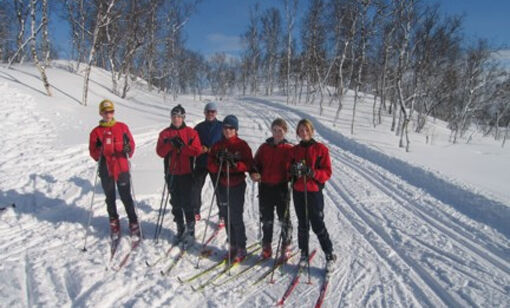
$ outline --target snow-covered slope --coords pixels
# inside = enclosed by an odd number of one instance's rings
[[[263,283],[249,287],[272,263],[267,263],[223,285],[193,292],[189,284],[181,285],[175,277],[187,278],[198,272],[194,267],[198,252],[192,249],[166,278],[159,273],[169,260],[149,269],[144,263],[153,261],[167,249],[175,228],[168,212],[162,235],[163,241],[156,245],[152,240],[163,186],[162,162],[154,152],[158,132],[169,124],[169,109],[179,102],[186,108],[188,126],[201,122],[204,103],[184,96],[176,102],[135,87],[124,101],[111,94],[109,72],[93,69],[89,107],[80,106],[82,77],[65,69],[66,63],[60,62],[48,73],[56,97],[46,98],[35,68],[28,66],[17,67],[13,70],[0,69],[0,145],[4,153],[0,157],[0,205],[17,204],[0,212],[0,289],[1,307],[48,306],[96,306],[247,307],[272,306],[284,292],[295,269],[295,258],[275,276],[276,284]],[[261,98],[243,97],[219,102],[220,118],[232,112],[240,119],[240,135],[255,150],[269,135],[269,125],[276,116],[285,118],[293,131],[299,118],[310,117],[316,126],[318,139],[330,148],[334,175],[325,188],[326,221],[339,261],[324,303],[325,307],[352,306],[467,306],[506,307],[510,301],[510,194],[508,189],[510,152],[490,140],[477,138],[469,145],[448,145],[448,133],[440,123],[428,129],[434,143],[426,145],[424,135],[412,135],[412,153],[406,153],[395,147],[397,140],[386,128],[372,129],[370,122],[371,103],[361,106],[354,137],[349,135],[349,99],[338,123],[333,124],[334,108],[328,108],[321,117],[312,106],[286,106],[282,97]],[[98,121],[97,104],[104,97],[117,102],[116,118],[129,124],[137,144],[133,164],[133,180],[139,212],[147,239],[122,271],[105,270],[109,263],[108,226],[102,192],[97,184],[90,235],[87,244],[88,252],[81,252],[93,189],[95,165],[87,151],[88,134]],[[318,295],[324,256],[320,252],[311,264],[312,286],[301,282],[288,300],[288,305],[313,306]],[[258,230],[257,187],[248,181],[244,215],[249,243],[256,242]],[[215,253],[201,261],[201,268],[205,268],[221,258],[226,236],[223,231],[211,246]],[[203,194],[205,217],[212,194],[212,184],[207,182]],[[201,238],[206,223],[203,219],[197,226],[197,238]],[[128,250],[128,239],[123,239],[119,256]],[[316,237],[311,235],[311,246],[319,248]],[[208,279],[206,275],[191,284],[196,285]],[[126,235],[127,221],[123,218],[121,222]],[[289,140],[296,141],[294,133],[289,132]],[[247,260],[248,265],[255,262],[256,257]],[[118,208],[124,217],[122,206],[118,201]],[[214,217],[209,227],[215,227]]]

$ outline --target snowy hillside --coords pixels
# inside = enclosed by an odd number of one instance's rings
[[[251,286],[273,263],[268,261],[228,282],[227,274],[202,291],[194,292],[191,288],[207,280],[212,273],[182,285],[176,277],[187,278],[201,271],[194,268],[199,249],[192,249],[167,277],[159,274],[171,261],[167,260],[149,269],[144,261],[153,262],[168,248],[175,229],[168,212],[159,245],[152,242],[163,186],[163,165],[155,150],[158,132],[169,125],[169,110],[179,102],[187,109],[187,125],[194,125],[203,120],[204,102],[181,96],[176,102],[135,86],[124,101],[111,94],[109,73],[98,69],[92,70],[89,106],[81,106],[82,76],[68,71],[66,62],[58,62],[47,72],[55,97],[46,97],[36,70],[33,66],[16,66],[12,71],[0,67],[0,146],[3,150],[0,159],[0,276],[0,307],[134,306],[139,307],[262,307],[273,306],[285,291],[296,268],[297,257],[275,274],[276,284],[264,282]],[[390,118],[375,130],[371,124],[371,102],[359,106],[355,136],[350,136],[351,100],[347,99],[339,123],[333,123],[335,107],[327,107],[323,117],[318,114],[316,106],[287,106],[283,97],[235,97],[219,103],[219,119],[232,112],[239,117],[240,136],[248,142],[254,152],[270,134],[269,125],[276,116],[283,117],[290,125],[289,141],[296,142],[295,125],[303,117],[310,117],[316,126],[317,139],[329,146],[333,165],[333,177],[325,187],[326,223],[339,259],[323,307],[363,306],[418,307],[469,306],[508,307],[510,299],[510,148],[475,135],[470,144],[451,145],[448,141],[449,132],[441,122],[431,123],[423,135],[411,134],[411,154],[396,147],[398,140],[389,130]],[[104,98],[116,101],[116,119],[129,125],[137,145],[132,163],[137,205],[146,239],[124,268],[117,272],[109,268],[109,235],[104,197],[97,184],[87,253],[82,250],[94,180],[95,162],[88,156],[88,134],[98,121],[98,102]],[[312,307],[319,294],[324,256],[320,251],[311,264],[311,286],[303,278],[287,301],[287,306]],[[257,242],[258,224],[257,188],[248,180],[244,215],[249,243]],[[213,254],[200,262],[204,270],[223,256],[226,236],[223,230],[211,245]],[[213,189],[208,181],[203,192],[202,218],[206,216]],[[120,200],[117,204],[120,213],[123,234],[127,234],[127,220]],[[129,241],[126,236],[121,243],[120,256],[128,251]],[[197,238],[201,240],[206,221],[197,224]],[[258,259],[254,257],[233,271],[233,275]],[[311,248],[319,248],[316,237],[311,234]],[[209,227],[217,226],[215,217]],[[426,143],[426,133],[432,142]]]

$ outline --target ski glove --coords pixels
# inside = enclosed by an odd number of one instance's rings
[[[98,137],[96,140],[95,146],[96,148],[100,148],[102,147],[102,143]]]
[[[294,177],[303,177],[301,176],[313,177],[314,173],[312,169],[302,162],[293,163],[290,169],[290,175]]]
[[[184,141],[178,136],[175,136],[169,140],[169,143],[173,145],[172,146],[179,150],[185,145]]]
[[[306,175],[306,177],[311,178],[313,178],[314,174],[314,173],[313,169],[307,166],[306,166],[304,171],[304,175]]]
[[[123,146],[122,152],[126,154],[132,153],[131,152],[131,147],[129,143],[125,144]]]
[[[226,162],[232,167],[237,167],[237,161],[239,161],[239,156],[234,153],[229,152],[225,149],[226,150],[220,151],[217,154],[217,156],[218,160],[222,160]]]

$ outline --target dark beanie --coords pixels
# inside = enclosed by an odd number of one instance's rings
[[[232,127],[237,131],[239,128],[238,120],[236,116],[234,115],[227,115],[223,120],[223,126],[230,127]]]
[[[185,110],[179,103],[178,105],[174,107],[171,111],[171,116],[177,115],[178,116],[184,116],[185,114]]]

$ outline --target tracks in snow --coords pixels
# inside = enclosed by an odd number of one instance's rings
[[[408,306],[410,302],[428,306],[477,304],[464,284],[474,284],[484,292],[492,292],[496,296],[503,299],[508,296],[505,289],[496,283],[501,280],[508,281],[509,267],[505,254],[508,248],[503,237],[494,239],[493,235],[482,232],[483,228],[466,218],[447,205],[409,184],[382,168],[343,150],[328,138],[329,134],[318,131],[319,139],[323,139],[330,149],[334,168],[333,177],[329,182],[332,188],[326,190],[326,196],[342,217],[338,217],[342,223],[349,223],[371,248],[390,272],[389,277],[397,277],[395,287],[409,290],[401,303]],[[241,106],[247,109],[249,113],[264,117],[267,124],[278,116],[283,116],[293,129],[303,112],[289,112],[290,108],[279,108],[275,104],[259,99],[254,99],[259,105],[249,106],[250,99],[245,99]],[[365,302],[372,295],[367,292],[359,299]],[[340,222],[329,219],[329,225]],[[399,298],[396,294],[386,295],[392,298]],[[342,290],[336,286],[335,291],[341,294]],[[478,272],[477,275],[470,274],[473,270]],[[334,244],[346,245],[337,241]],[[338,298],[338,304],[344,299]],[[474,237],[473,230],[478,231]],[[492,275],[500,276],[495,279]]]

